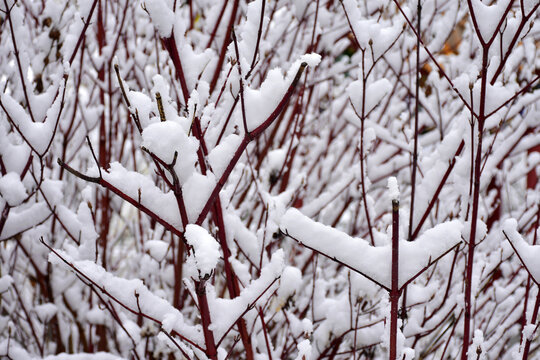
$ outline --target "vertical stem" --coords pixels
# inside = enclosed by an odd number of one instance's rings
[[[531,320],[531,324],[535,324],[538,314],[540,306],[540,288],[537,293],[536,301],[534,307],[532,316]],[[525,343],[522,360],[527,360],[530,349],[531,341],[530,339],[527,339]]]
[[[227,286],[231,299],[238,297],[240,294],[240,289],[237,276],[229,260],[231,253],[226,240],[226,232],[221,202],[218,194],[214,206],[214,211],[215,221],[218,226],[218,232],[217,232],[219,240],[224,256],[224,267],[225,269]],[[242,317],[237,322],[238,327],[245,352],[246,360],[253,360],[254,358],[252,343],[247,328],[246,320]]]
[[[535,189],[538,182],[538,175],[535,168],[533,168],[528,172],[527,177],[527,189]],[[528,154],[531,154],[535,152],[540,153],[540,145],[536,145],[528,150]]]
[[[266,326],[266,324],[264,318],[264,314],[261,307],[260,309],[259,307],[259,316],[261,320],[262,327],[266,345],[267,349],[268,357],[269,360],[273,360],[272,355],[272,353],[270,343],[268,337],[268,332]]]
[[[411,199],[409,219],[409,223],[408,240],[410,241],[415,240],[412,238],[415,195],[415,191],[417,167],[418,149],[418,127],[419,105],[419,93],[420,71],[420,47],[421,25],[421,12],[422,6],[419,0],[417,1],[417,30],[418,34],[416,48],[416,77],[415,100],[414,139],[412,162],[411,181]]]
[[[233,7],[227,28],[225,34],[222,46],[216,66],[213,77],[210,84],[210,93],[213,93],[220,75],[227,49],[227,46],[231,38],[231,33],[236,17],[237,12],[239,5],[239,0],[234,0]]]
[[[408,241],[414,241],[413,232],[414,208],[415,201],[416,177],[418,162],[417,164],[418,157],[418,128],[419,106],[419,94],[420,72],[420,54],[421,22],[421,14],[422,6],[420,0],[417,0],[417,29],[416,58],[416,73],[415,96],[414,140],[413,141],[412,167],[411,176],[411,200],[409,214]],[[403,318],[406,317],[405,311],[406,307],[407,291],[407,286],[404,289],[404,295],[402,301]]]
[[[171,37],[161,39],[164,47],[169,53],[170,56],[176,71],[176,77],[180,82],[184,103],[186,107],[189,99],[189,92],[183,69],[174,35],[169,36]]]
[[[211,320],[207,297],[206,294],[206,280],[201,280],[196,282],[196,290],[200,311],[204,337],[205,341],[206,349],[206,354],[210,360],[217,360],[217,351],[216,347],[213,333],[210,329]]]
[[[182,282],[183,274],[184,254],[185,250],[184,239],[181,237],[178,237],[175,262],[174,264],[175,278],[173,294],[173,306],[180,310],[183,304],[182,299]],[[174,244],[175,238],[173,234],[171,234],[171,244]]]
[[[465,291],[464,327],[461,360],[466,360],[469,347],[471,319],[472,275],[473,271],[474,257],[476,234],[478,218],[479,203],[480,181],[481,171],[482,149],[483,131],[485,119],[486,88],[487,78],[487,68],[489,47],[484,47],[483,52],[481,75],[481,89],[478,119],[478,142],[475,156],[474,171],[473,194],[471,225],[466,268]]]
[[[365,50],[360,49],[362,50],[362,88],[363,86],[362,95],[361,124],[360,152],[361,181],[361,185],[362,195],[367,223],[370,237],[371,245],[375,245],[371,222],[366,195],[365,182],[364,155],[364,134],[365,126],[364,128],[365,118],[365,110],[366,90],[366,86],[367,78],[365,74]]]
[[[393,198],[392,203],[392,269],[391,267],[392,274],[390,296],[391,305],[390,322],[390,343],[389,360],[396,360],[397,356],[397,328],[398,314],[399,292],[399,213],[399,200]]]
[[[102,252],[101,257],[102,266],[107,270],[107,239],[109,227],[109,207],[110,198],[108,190],[104,190],[98,194],[98,205],[100,217],[99,220],[99,245],[96,243],[96,257],[99,246]],[[105,111],[102,110],[99,127],[99,166],[103,168],[107,168],[108,162],[107,133]],[[103,15],[104,11],[103,6],[103,0],[98,0],[97,27],[97,37],[99,54],[101,55],[105,46],[106,41],[105,37],[106,33],[104,26]],[[98,337],[98,351],[108,351],[108,345],[105,325],[97,325],[96,330]],[[105,62],[98,71],[98,77],[100,84],[105,84]],[[105,92],[104,87],[100,86],[99,100],[104,109],[106,108],[105,97]]]
[[[207,43],[206,48],[210,48],[215,37],[218,28],[220,24],[228,2],[228,0],[223,0],[223,4],[218,17],[215,23],[209,39]]]

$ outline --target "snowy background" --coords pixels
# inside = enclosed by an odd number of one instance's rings
[[[1,0],[0,5],[0,359],[245,359],[249,360],[382,359],[540,359],[540,240],[538,236],[540,213],[540,3],[535,0],[341,0],[177,0]]]

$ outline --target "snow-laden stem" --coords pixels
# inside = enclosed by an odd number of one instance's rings
[[[447,169],[441,180],[426,209],[422,217],[416,226],[416,227],[411,236],[412,239],[415,239],[418,235],[424,223],[427,219],[433,207],[439,198],[439,195],[452,171],[456,162],[456,157],[459,156],[465,145],[465,141],[461,141],[461,142],[453,157],[450,161]]]
[[[74,271],[85,284],[91,287],[93,291],[99,290],[99,292],[107,296],[112,301],[116,303],[126,310],[135,315],[148,319],[162,327],[162,323],[160,320],[141,311],[140,307],[135,308],[126,304],[120,300],[112,293],[103,286],[99,284],[86,274],[74,264],[66,259],[62,254],[54,249],[41,238],[40,242],[65,264]],[[197,342],[181,334],[174,329],[170,331],[170,335],[178,337],[187,343],[200,350],[204,350]],[[166,332],[162,328],[161,331]]]
[[[219,242],[223,252],[224,264],[227,286],[231,298],[237,298],[240,294],[240,289],[237,276],[229,260],[231,253],[227,242],[225,225],[221,201],[218,193],[215,199],[213,206],[214,221],[217,225]],[[207,168],[205,160],[207,153],[207,145],[200,126],[200,121],[197,116],[194,120],[193,133],[201,145],[198,150],[199,163],[203,174],[207,173]],[[253,350],[250,337],[247,330],[246,322],[244,318],[240,318],[237,322],[238,327],[246,355],[246,360],[253,360]],[[243,93],[243,82],[239,56],[238,45],[234,31],[232,31],[232,36],[237,57],[237,63],[240,76],[240,94],[244,127],[245,132],[248,133],[245,111]],[[183,219],[184,224],[187,224],[187,217],[185,222]],[[178,286],[182,283],[180,279]]]
[[[392,273],[390,296],[390,303],[391,307],[390,312],[390,339],[389,360],[397,360],[397,333],[398,311],[400,293],[399,286],[399,200],[393,198],[392,203],[392,265],[391,269]]]
[[[77,177],[88,182],[90,182],[98,184],[114,193],[124,200],[128,202],[139,210],[145,213],[154,220],[172,233],[178,236],[182,236],[182,232],[175,227],[171,224],[166,221],[157,214],[145,206],[141,204],[138,200],[133,199],[108,181],[101,177],[92,177],[85,175],[74,169],[70,166],[65,163],[60,159],[57,159],[58,164],[66,170]]]
[[[224,266],[228,290],[231,298],[237,298],[240,294],[240,290],[238,278],[229,260],[231,256],[231,252],[227,243],[226,236],[226,230],[223,215],[223,210],[221,205],[221,201],[218,196],[214,205],[213,212],[215,216],[215,221],[218,227],[217,235],[223,252]],[[254,358],[252,345],[250,336],[248,333],[245,319],[241,316],[236,323],[238,327],[245,352],[247,360],[253,360]]]
[[[200,225],[205,219],[219,193],[225,184],[233,169],[250,142],[262,134],[274,121],[284,109],[292,95],[300,79],[300,77],[307,65],[307,63],[302,63],[299,68],[291,84],[281,100],[274,110],[263,123],[253,130],[245,134],[240,144],[236,150],[232,158],[212,192],[197,219],[196,224]]]

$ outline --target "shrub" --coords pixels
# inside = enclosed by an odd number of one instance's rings
[[[86,352],[88,358],[269,359],[531,359],[539,356],[538,330],[540,247],[537,243],[539,218],[539,29],[536,20],[540,4],[530,0],[482,1],[315,0],[275,1],[179,1],[173,0],[60,2],[54,1],[2,0],[0,7],[0,355],[12,359],[68,359]]]

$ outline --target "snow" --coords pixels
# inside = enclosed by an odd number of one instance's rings
[[[0,137],[5,141],[0,141],[0,150],[2,154],[2,158],[7,172],[13,172],[20,173],[23,171],[26,161],[29,157],[31,152],[30,148],[24,144],[18,144],[13,141],[14,136],[9,136],[0,129]]]
[[[110,164],[110,168],[108,172],[102,170],[102,175],[104,179],[122,191],[127,195],[136,201],[140,201],[141,204],[148,208],[170,224],[179,228],[181,227],[180,215],[176,199],[172,191],[164,193],[156,186],[151,178],[137,172],[127,170],[119,162],[114,162]],[[94,169],[90,172],[93,176],[97,175],[97,169]]]
[[[217,339],[221,338],[226,332],[238,319],[244,311],[251,309],[256,301],[263,304],[273,292],[277,286],[275,280],[281,276],[284,266],[284,251],[280,249],[273,253],[270,262],[263,267],[259,278],[253,281],[245,288],[241,292],[239,296],[233,299],[216,298],[215,293],[212,286],[208,286],[208,291],[210,295],[208,298],[209,307],[211,312],[212,323],[211,328],[214,334]]]
[[[303,214],[312,217],[318,214],[321,210],[327,206],[341,194],[346,188],[354,188],[358,184],[359,172],[357,167],[349,167],[344,173],[340,174],[339,180],[335,182],[316,198],[305,204],[301,209]]]
[[[526,14],[529,14],[533,7],[537,4],[536,0],[525,0],[523,1],[524,9]]]
[[[524,266],[526,267],[536,284],[540,284],[540,245],[529,245],[522,237],[517,230],[518,225],[516,219],[509,219],[504,222],[503,229],[504,234],[508,237]]]
[[[373,143],[377,138],[377,134],[374,128],[373,127],[369,127],[365,129],[364,134],[364,141],[363,145],[365,154],[369,153],[373,145]]]
[[[197,219],[204,206],[208,200],[216,184],[216,177],[210,172],[205,176],[195,172],[186,182],[182,187],[183,195],[189,222],[195,222]]]
[[[4,356],[10,355],[8,358],[20,360],[123,360],[126,358],[100,351],[92,353],[86,353],[82,352],[75,354],[62,353],[57,355],[39,356],[32,356],[12,338],[8,338],[4,340],[0,340],[0,353]]]
[[[268,166],[270,169],[279,171],[282,167],[286,159],[287,153],[287,149],[283,148],[279,149],[277,149],[269,151],[266,157],[268,162]]]
[[[205,290],[219,359],[245,357],[237,326],[239,317],[245,321],[256,359],[315,359],[335,354],[342,358],[361,357],[364,348],[375,358],[387,357],[391,252],[391,198],[401,202],[401,237],[407,234],[411,187],[410,180],[413,127],[416,36],[404,19],[407,15],[413,28],[418,20],[414,2],[397,7],[389,0],[346,0],[319,5],[310,0],[240,2],[236,16],[230,1],[200,0],[190,5],[176,0],[110,1],[102,9],[106,43],[102,49],[94,33],[99,8],[87,19],[93,1],[6,1],[13,7],[0,38],[0,143],[0,356],[16,359],[53,359],[182,358],[178,345],[193,359],[208,359],[197,291]],[[466,249],[471,223],[470,175],[478,138],[469,111],[455,91],[479,111],[482,70],[487,72],[485,111],[491,113],[516,94],[516,98],[486,119],[473,277],[471,305],[475,310],[470,323],[486,325],[469,340],[472,359],[480,345],[486,358],[511,358],[521,347],[517,339],[538,337],[537,323],[516,327],[524,310],[530,323],[534,300],[523,307],[528,275],[524,263],[538,281],[540,263],[534,228],[539,194],[531,186],[531,175],[540,162],[538,127],[540,90],[516,91],[533,80],[540,61],[535,44],[540,25],[533,14],[522,25],[523,18],[539,0],[515,1],[499,32],[494,30],[509,0],[475,0],[473,4],[481,28],[476,33],[464,1],[423,1],[422,40],[438,58],[439,70],[421,47],[422,78],[417,188],[412,218],[415,241],[400,240],[399,286],[407,286],[408,318],[398,335],[398,359],[439,358],[444,349],[430,346],[463,309]],[[290,100],[275,123],[245,150],[249,156],[235,152],[252,138],[243,129],[235,47],[226,35],[230,21],[239,40],[239,59],[244,78],[249,130],[259,129],[283,98],[302,62],[314,68],[304,72]],[[104,325],[109,354],[60,354],[48,330],[57,317],[63,344],[72,353],[94,348],[101,342],[95,326]],[[56,165],[59,156],[73,168],[95,177],[99,174],[84,138],[89,135],[102,163],[102,185],[84,181]],[[116,80],[102,82],[94,76],[110,62],[121,65],[123,83],[131,104],[127,112]],[[209,198],[235,153],[241,155],[225,184],[219,184],[220,220]],[[177,70],[161,40],[175,40],[188,90],[183,93]],[[223,266],[220,232],[230,251],[229,261],[238,283],[237,299],[229,291],[231,275]],[[482,50],[477,37],[497,36],[489,51],[489,68],[481,70]],[[459,354],[464,321],[459,321],[445,353]],[[199,119],[207,150],[201,159],[197,153],[203,147],[189,129],[195,116]],[[271,187],[272,179],[288,160],[292,161],[278,187]],[[60,262],[39,242],[40,236],[71,263]],[[101,196],[110,193],[109,222],[104,222]],[[101,115],[106,119],[105,148],[99,146]],[[166,161],[163,175],[145,149]],[[212,210],[200,224],[192,226],[206,203]],[[178,176],[181,193],[168,190],[174,171]],[[160,92],[166,121],[161,122],[155,97]],[[491,81],[507,50],[511,53],[499,76]],[[364,174],[360,175],[358,144],[363,144]],[[509,242],[501,232],[509,215],[519,220],[506,226]],[[130,122],[135,114],[141,119],[141,134]],[[145,314],[140,327],[136,294]],[[75,57],[68,63],[77,42],[85,37]],[[187,224],[179,216],[183,201],[187,212]],[[65,101],[60,102],[62,83],[67,87]],[[98,241],[107,224],[107,242]],[[534,299],[538,286],[532,286],[528,294]],[[168,339],[164,331],[170,331],[178,344]],[[512,49],[507,48],[514,35],[518,38]],[[448,250],[448,254],[416,277]],[[46,289],[39,285],[41,275],[47,282]],[[137,201],[149,214],[137,210]],[[501,214],[492,213],[498,203]]]
[[[45,179],[41,185],[41,189],[48,202],[53,206],[56,206],[60,204],[62,199],[64,195],[63,190],[64,183],[62,181],[58,180],[49,179]]]
[[[43,303],[45,304],[38,305],[34,307],[35,311],[37,315],[40,320],[41,321],[45,323],[49,321],[52,317],[56,315],[57,311],[58,311],[57,306],[51,303]]]
[[[177,45],[179,54],[181,54],[181,59],[188,90],[191,95],[191,91],[196,88],[201,92],[200,97],[201,100],[206,98],[208,94],[203,94],[203,88],[208,88],[208,85],[202,84],[206,82],[210,82],[210,77],[214,70],[214,65],[217,61],[218,56],[214,50],[210,49],[206,49],[202,51],[192,46],[189,40],[186,39],[186,25],[188,24],[179,17],[176,16],[173,31]]]
[[[42,121],[46,118],[52,118],[56,119],[58,112],[60,108],[60,102],[58,101],[55,102],[55,97],[58,91],[62,92],[64,86],[60,86],[61,82],[59,82],[56,78],[56,84],[47,88],[45,92],[40,94],[31,94],[29,98],[33,114],[37,121]],[[58,99],[62,98],[58,95]]]
[[[223,174],[226,168],[229,164],[233,157],[243,138],[235,134],[231,134],[226,137],[222,140],[218,146],[211,150],[208,156],[208,160],[213,171],[216,177],[220,178]]]
[[[32,122],[29,116],[20,104],[13,99],[9,94],[4,93],[0,95],[0,100],[6,109],[8,114],[22,135],[37,152],[41,154],[45,151],[53,133],[54,127],[53,121],[51,120],[44,122]],[[54,112],[53,107],[47,112]]]
[[[347,88],[347,93],[352,102],[355,109],[358,114],[362,114],[362,109],[364,109],[364,115],[366,115],[378,105],[382,100],[392,89],[392,84],[388,80],[383,78],[367,85],[366,90],[364,107],[362,107],[363,95],[363,91],[362,80],[357,80],[351,83]]]
[[[194,115],[193,108],[198,101],[199,93],[194,89],[188,101],[188,118],[178,115],[179,110],[177,109],[178,105],[175,106],[175,99],[171,99],[170,93],[171,91],[171,82],[158,73],[152,77],[153,86],[151,92],[152,98],[156,99],[152,106],[153,111],[156,115],[153,119],[154,122],[160,122],[161,120],[158,109],[157,95],[159,92],[161,99],[161,103],[163,107],[164,116],[167,121],[171,121],[181,125],[185,134],[188,134],[195,114]],[[203,87],[203,84],[199,89]]]
[[[311,358],[311,344],[309,340],[305,339],[297,345],[298,350],[298,354],[296,358],[296,360],[310,360]]]
[[[160,240],[149,240],[144,243],[144,247],[155,260],[160,261],[164,260],[169,248],[169,244],[167,242]]]
[[[477,329],[474,332],[473,340],[467,355],[469,360],[486,360],[487,358],[486,352],[483,333],[481,330]]]
[[[145,128],[151,123],[150,118],[150,112],[153,111],[153,106],[152,101],[149,96],[141,92],[129,90],[131,91],[126,90],[128,99],[129,99],[132,108],[130,111],[139,115],[139,119],[142,127]],[[124,85],[127,89],[127,85],[124,81]]]
[[[449,163],[453,158],[463,138],[465,130],[463,126],[466,122],[463,118],[464,122],[458,121],[454,122],[454,128],[448,133],[440,144],[428,155],[423,157],[421,163],[424,175],[416,187],[423,190],[416,193],[414,213],[414,219],[416,226],[427,209],[445,173],[449,167]]]
[[[301,55],[300,61],[303,62],[308,63],[306,64],[310,67],[314,67],[318,65],[321,62],[322,56],[316,53],[309,53],[311,54],[306,54],[302,56]]]
[[[16,206],[22,203],[27,196],[25,187],[24,186],[20,179],[20,176],[14,172],[10,172],[0,178],[0,194],[5,201],[12,207]]]
[[[302,19],[307,8],[310,2],[309,0],[294,0],[292,1],[294,8],[294,13],[297,19]]]
[[[247,72],[251,64],[253,57],[258,55],[255,51],[260,23],[261,19],[260,19],[262,3],[262,0],[257,0],[249,3],[247,7],[246,21],[240,25],[240,28],[238,32],[240,40],[238,43],[238,47],[242,69]],[[263,23],[263,28],[268,22],[268,18],[264,16]],[[259,53],[262,51],[261,46],[263,42],[259,42]]]
[[[302,319],[301,323],[303,332],[306,336],[310,336],[313,332],[313,324],[309,319],[305,318],[306,319]]]
[[[298,268],[291,266],[287,266],[284,270],[280,280],[280,286],[277,293],[277,307],[280,308],[285,305],[288,299],[292,296],[298,291],[298,293],[302,284],[302,276],[301,272]]]
[[[254,263],[259,263],[260,248],[262,244],[254,233],[249,230],[236,213],[227,213],[224,217],[225,227],[227,230],[227,239],[234,239],[242,250],[249,258]]]
[[[190,224],[186,226],[185,236],[187,243],[192,246],[199,276],[204,279],[210,276],[215,268],[220,257],[219,246],[218,242],[210,235],[206,229],[194,224]]]
[[[79,206],[76,215],[63,206],[60,206],[58,210],[58,215],[65,225],[67,229],[71,234],[76,235],[80,242],[77,255],[77,259],[86,260],[94,260],[96,255],[96,240],[98,236],[97,232],[95,231],[93,219],[91,211],[87,203],[82,202]]]
[[[92,324],[98,325],[102,325],[106,323],[106,320],[108,316],[106,312],[98,307],[94,307],[85,313],[86,320],[90,322]]]
[[[525,339],[527,339],[531,341],[534,339],[536,327],[535,324],[527,324],[523,329],[523,334]]]
[[[49,209],[45,202],[38,202],[22,209],[19,207],[15,209],[11,210],[0,235],[0,240],[5,240],[21,232],[31,228],[40,223],[50,216]]]
[[[366,16],[361,13],[356,1],[350,0],[345,0],[343,4],[349,16],[354,33],[361,47],[371,53],[370,48],[373,50],[373,58],[377,59],[389,48],[399,35],[403,27],[402,20],[396,21],[392,24],[389,24],[379,20],[373,19],[366,19]]]
[[[472,6],[478,25],[482,39],[486,42],[490,40],[496,30],[499,23],[504,12],[508,5],[511,0],[501,0],[494,3],[493,5],[489,6],[485,4],[480,0],[471,0]]]
[[[183,128],[179,123],[168,120],[163,122],[152,123],[143,130],[143,145],[160,159],[167,164],[173,163],[175,151],[178,154],[174,168],[182,184],[190,177],[194,170],[194,166],[197,159],[197,150],[199,145],[197,140],[193,137],[189,137]]]
[[[145,0],[145,6],[152,20],[152,22],[157,29],[159,33],[162,38],[167,38],[171,35],[175,18],[174,17],[174,12],[170,9],[165,0]]]
[[[259,88],[255,89],[249,86],[244,87],[244,95],[246,110],[246,118],[248,131],[252,131],[264,123],[264,122],[272,113],[283,98],[288,88],[291,84],[298,70],[300,65],[303,60],[300,60],[293,63],[285,77],[279,67],[271,69],[268,73],[266,78]],[[308,54],[301,57],[311,66],[318,64],[320,56],[316,54]]]
[[[305,216],[296,209],[289,209],[283,217],[280,227],[283,232],[302,244],[344,264],[348,267],[388,289],[391,287],[391,244],[377,247],[371,246],[366,240],[359,238],[354,238],[336,229],[314,221]],[[441,223],[423,233],[415,242],[409,242],[400,238],[399,263],[399,286],[401,287],[434,261],[461,241],[461,232],[463,225],[457,219],[449,222]]]
[[[14,280],[13,279],[10,275],[2,275],[4,276],[0,277],[0,294],[8,290]]]
[[[249,131],[253,131],[267,119],[279,103],[286,91],[289,85],[285,79],[280,68],[275,68],[270,70],[266,78],[259,89],[254,89],[248,86],[244,88],[244,94],[246,115],[246,119]]]
[[[396,177],[391,177],[389,178],[388,179],[388,183],[389,197],[390,197],[392,201],[399,201],[400,192],[399,191],[397,179]]]

